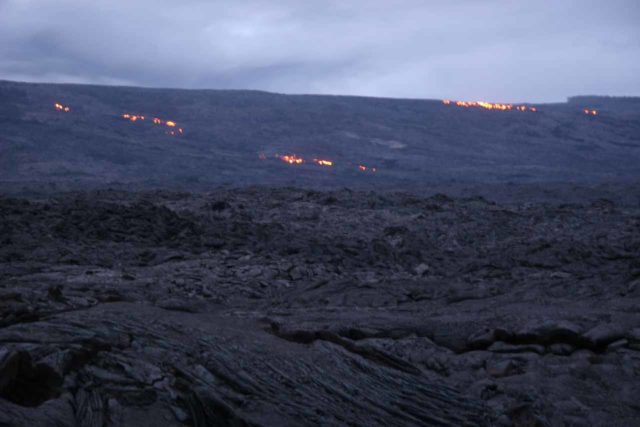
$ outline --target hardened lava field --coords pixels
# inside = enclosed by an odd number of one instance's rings
[[[140,193],[101,191],[0,199],[0,424],[15,425],[443,425],[633,425],[640,416],[640,210],[637,202],[604,199],[497,203],[481,197],[415,196],[399,193],[250,188],[197,194],[155,191]]]

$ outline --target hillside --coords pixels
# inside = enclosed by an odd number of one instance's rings
[[[235,186],[253,184],[417,190],[427,183],[466,182],[498,183],[567,182],[591,183],[632,180],[640,178],[640,98],[573,97],[563,104],[526,105],[526,111],[457,106],[454,102],[447,105],[440,100],[413,100],[303,95],[284,95],[253,91],[181,90],[46,84],[29,84],[0,81],[0,185],[5,188],[42,184],[68,189],[124,184],[138,188],[161,187],[199,190],[225,184]],[[303,164],[288,164],[275,157],[293,154],[306,160]],[[145,120],[125,119],[124,114],[144,116]],[[330,161],[332,166],[316,164],[313,159]],[[585,114],[584,109],[597,110],[597,115]]]

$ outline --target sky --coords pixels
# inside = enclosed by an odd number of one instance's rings
[[[0,0],[0,79],[22,81],[80,83],[158,87],[224,89],[257,89],[283,93],[303,93],[514,102],[545,102],[564,101],[568,95],[593,95],[640,96],[640,0],[323,0],[170,0]]]

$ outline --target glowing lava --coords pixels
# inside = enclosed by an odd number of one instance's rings
[[[314,158],[311,160],[307,160],[304,158],[294,154],[287,154],[283,155],[279,154],[276,154],[272,157],[290,165],[299,165],[303,164],[308,163],[323,167],[334,167],[336,163],[332,160]],[[377,168],[363,165],[357,165],[358,169],[362,172],[371,173],[377,173]],[[270,157],[262,152],[258,152],[258,158],[262,161],[266,160]],[[349,163],[350,167],[354,166],[354,163]]]
[[[315,163],[321,166],[325,166],[329,167],[333,166],[333,162],[329,160],[315,159],[314,158],[314,163]]]
[[[285,155],[281,156],[278,156],[281,161],[291,164],[300,164],[304,163],[304,159],[299,157],[295,155]]]
[[[145,117],[141,115],[123,114],[122,117],[132,122],[135,122],[139,120],[145,120]]]
[[[174,121],[169,120],[164,122],[161,118],[154,117],[152,120],[153,124],[158,125],[162,125],[166,126],[170,128],[176,128],[178,124]],[[145,116],[126,113],[121,117],[132,122],[135,122],[140,120],[143,121],[145,120]],[[177,128],[177,130],[169,130],[164,133],[171,136],[183,135],[184,133],[183,128]]]
[[[358,169],[362,172],[366,172],[368,171],[374,173],[378,172],[376,168],[368,167],[364,165],[358,165]]]
[[[67,113],[71,111],[70,108],[70,107],[62,105],[63,104],[58,103],[54,103],[54,106],[57,111],[59,111]]]
[[[592,115],[594,116],[598,115],[598,114],[597,110],[591,109],[585,109],[583,110],[584,114],[588,115]]]
[[[459,107],[463,107],[467,108],[474,107],[482,108],[492,110],[499,110],[501,111],[514,110],[523,112],[528,111],[533,112],[537,112],[537,108],[524,105],[519,105],[496,103],[491,103],[483,101],[453,101],[444,99],[446,100],[441,101],[446,105],[450,105],[453,104]]]

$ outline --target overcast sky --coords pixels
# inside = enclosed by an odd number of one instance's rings
[[[581,94],[640,95],[640,0],[334,0],[226,0],[0,0],[0,79],[27,81],[90,83],[163,87],[259,89],[287,93],[313,93],[422,98],[442,98],[497,101],[563,101],[567,96]]]

